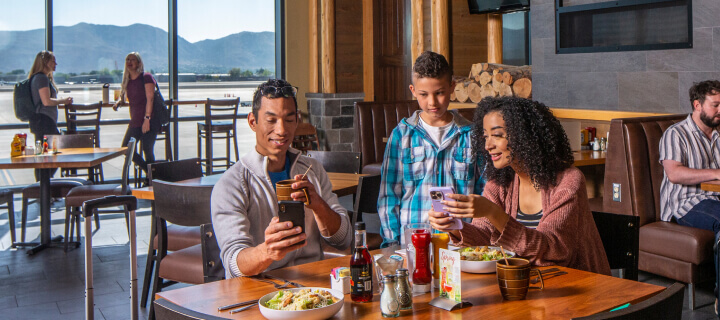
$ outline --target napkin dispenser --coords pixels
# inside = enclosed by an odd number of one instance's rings
[[[331,285],[331,289],[339,291],[343,293],[343,294],[347,294],[351,293],[350,278],[351,280],[349,268],[345,267],[338,267],[333,269],[330,275]]]

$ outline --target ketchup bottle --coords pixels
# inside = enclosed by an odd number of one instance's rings
[[[430,252],[431,235],[424,229],[413,230],[411,238],[416,251],[415,256],[415,269],[413,272],[413,285],[429,285],[432,280],[432,273],[430,265]]]
[[[355,225],[355,247],[350,261],[351,277],[351,299],[355,302],[371,302],[373,295],[372,272],[372,261],[366,243],[366,239],[365,226],[364,222],[357,222]]]

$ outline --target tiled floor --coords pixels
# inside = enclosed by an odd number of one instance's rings
[[[24,250],[13,251],[9,249],[10,239],[6,210],[1,210],[0,215],[0,319],[84,319],[84,268],[82,248],[71,250],[66,255],[61,248],[48,249],[33,256],[26,255]],[[93,251],[95,302],[95,319],[129,319],[129,302],[128,241],[125,224],[122,214],[108,214],[102,216],[100,229],[93,234]],[[712,282],[698,285],[696,294],[697,308],[691,312],[687,307],[687,292],[683,312],[683,319],[716,319],[712,309],[714,299],[712,295]],[[144,272],[150,223],[148,202],[141,201],[137,219],[138,231],[138,272],[140,286]],[[64,208],[61,202],[55,202],[53,210],[52,219],[53,235],[61,235],[64,231]],[[37,204],[32,204],[28,227],[28,240],[35,239],[39,233],[39,220],[37,216]],[[666,286],[670,285],[674,281],[641,272],[640,281]],[[141,319],[147,319],[148,309],[141,308]],[[20,213],[19,199],[16,203],[18,222]],[[342,203],[348,205],[347,199]]]

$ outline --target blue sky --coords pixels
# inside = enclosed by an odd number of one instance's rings
[[[243,31],[274,31],[274,0],[178,0],[178,34],[190,42],[195,42],[207,39],[216,39]],[[167,0],[55,0],[54,5],[54,26],[70,26],[82,22],[123,26],[139,23],[151,25],[167,31]],[[14,0],[12,1],[3,1],[0,13],[0,30],[28,30],[44,28],[44,0]]]

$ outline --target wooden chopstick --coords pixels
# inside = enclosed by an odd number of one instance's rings
[[[244,305],[253,304],[258,302],[258,299],[253,299],[255,300],[250,300],[234,304],[223,306],[218,308],[218,311],[222,311],[237,307],[244,306]]]

